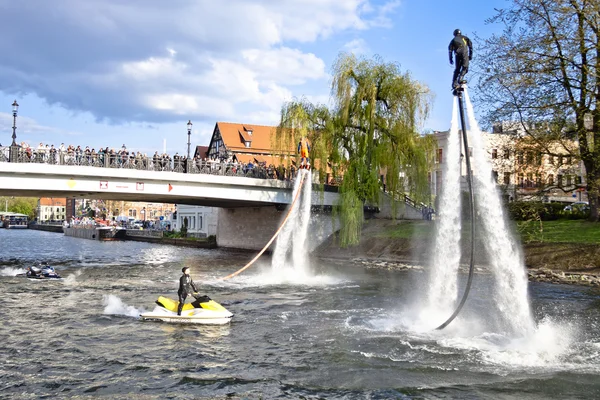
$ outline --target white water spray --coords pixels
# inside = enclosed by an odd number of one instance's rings
[[[292,270],[297,274],[306,275],[309,268],[307,246],[307,235],[310,219],[310,215],[312,188],[311,175],[310,171],[301,169],[298,172],[292,196],[295,197],[299,190],[302,190],[297,201],[294,205],[289,219],[277,239],[272,259],[272,266],[273,270],[280,270],[284,268]],[[304,176],[304,185],[300,188],[301,177]],[[288,260],[291,253],[291,266]]]
[[[492,168],[487,159],[481,137],[481,132],[478,126],[467,90],[464,91],[471,143],[472,143],[474,168],[478,173],[474,176],[475,184],[476,208],[481,219],[483,231],[483,240],[495,278],[496,290],[496,304],[504,320],[505,328],[511,332],[526,335],[535,330],[527,295],[527,280],[523,258],[520,246],[511,236],[503,211],[503,205],[495,183],[492,178]]]
[[[448,138],[445,160],[445,166],[442,172],[444,183],[441,188],[441,193],[438,205],[439,211],[436,227],[434,252],[428,290],[428,308],[426,312],[429,318],[436,315],[440,318],[451,313],[453,305],[457,298],[457,274],[461,256],[460,249],[461,223],[460,168],[460,137],[458,119],[458,109],[456,99],[454,103],[450,132]]]
[[[308,272],[309,265],[308,264],[307,237],[311,213],[311,203],[312,189],[311,174],[309,170],[301,170],[305,177],[304,178],[305,182],[302,188],[301,198],[300,198],[297,206],[298,208],[296,227],[293,234],[293,260],[294,268],[304,273]]]
[[[118,296],[112,295],[103,295],[103,304],[105,307],[103,313],[109,315],[120,315],[132,317],[140,317],[138,316],[146,310],[142,309],[138,309],[132,306],[125,304]]]

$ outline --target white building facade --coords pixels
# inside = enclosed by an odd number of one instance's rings
[[[37,211],[37,215],[38,221],[64,221],[66,217],[66,198],[40,198],[38,201]]]
[[[488,159],[491,165],[493,177],[507,201],[525,200],[540,200],[548,202],[564,202],[587,201],[587,193],[585,189],[585,168],[580,160],[572,154],[577,154],[577,142],[568,142],[552,143],[548,144],[548,154],[542,154],[531,142],[528,138],[514,132],[504,133],[500,128],[499,132],[482,132],[482,139]],[[435,158],[435,167],[430,176],[430,185],[432,194],[436,196],[440,194],[446,160],[444,156],[447,152],[448,138],[448,131],[443,132],[434,132],[438,145]],[[463,189],[466,190],[466,161],[461,156],[461,174],[463,178]],[[464,154],[463,144],[461,139],[461,154]],[[473,175],[479,173],[473,168]],[[469,152],[472,156],[472,147]]]
[[[179,230],[187,224],[187,228],[188,236],[197,237],[201,237],[216,236],[217,231],[218,213],[218,208],[211,207],[184,205],[177,205],[177,216],[176,225],[172,228]]]

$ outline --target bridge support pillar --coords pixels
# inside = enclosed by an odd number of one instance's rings
[[[276,232],[288,210],[278,211],[274,205],[267,207],[251,208],[219,209],[217,231],[217,247],[243,249],[257,251],[261,250]],[[308,250],[312,251],[334,232],[334,221],[329,214],[313,213],[310,220],[309,231],[307,236]],[[276,240],[269,249],[274,251]]]

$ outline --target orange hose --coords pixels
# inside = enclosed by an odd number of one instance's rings
[[[226,280],[234,277],[250,267],[266,250],[272,243],[279,234],[289,218],[291,214],[295,204],[298,199],[305,181],[305,174],[302,174],[301,181],[298,190],[294,199],[285,218],[273,236],[269,241],[257,255],[248,263],[244,267],[233,273],[227,276],[219,279],[222,280]]]

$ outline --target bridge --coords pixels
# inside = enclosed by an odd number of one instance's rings
[[[258,250],[268,241],[280,222],[284,205],[292,203],[293,181],[297,172],[292,168],[259,166],[248,164],[215,162],[210,160],[173,158],[162,156],[157,157],[127,156],[115,153],[90,154],[82,153],[25,149],[18,146],[0,148],[0,194],[5,195],[31,197],[60,197],[184,204],[218,207],[217,243],[219,247],[231,247]],[[392,206],[388,195],[382,194],[381,216],[388,217],[395,213],[396,218],[422,219],[421,206],[404,197],[405,206],[398,212]],[[320,214],[311,219],[311,239],[314,246],[326,239],[337,227],[330,217]],[[311,202],[315,207],[333,206],[338,200],[337,190],[313,190]]]
[[[149,157],[123,157],[118,154],[69,154],[65,152],[31,152],[15,146],[0,148],[0,192],[4,195],[31,197],[79,197],[89,199],[99,198],[107,200],[116,200],[199,205],[226,208],[268,206],[290,204],[292,200],[293,181],[296,171],[291,168],[278,168],[235,163],[223,163],[201,160],[191,160]],[[314,191],[312,198],[313,206],[333,206],[339,196],[333,191]]]

